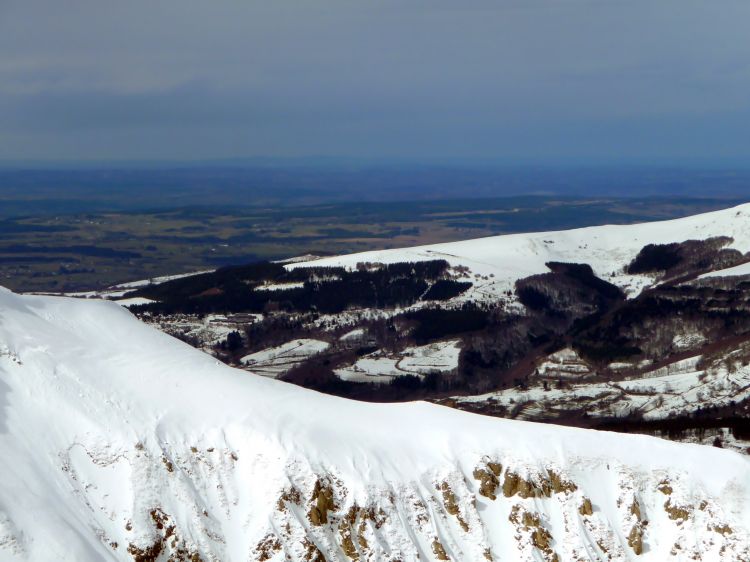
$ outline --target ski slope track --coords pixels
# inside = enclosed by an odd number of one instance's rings
[[[0,289],[0,561],[200,560],[233,561],[295,561],[668,560],[750,560],[750,460],[731,451],[667,442],[655,438],[574,429],[484,417],[425,403],[371,404],[346,401],[224,366],[205,354],[143,324],[112,302],[43,296],[20,296]]]

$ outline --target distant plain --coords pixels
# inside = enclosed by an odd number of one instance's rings
[[[314,168],[202,169],[189,170],[0,170],[0,284],[16,291],[79,291],[105,287],[115,283],[262,260],[276,260],[307,254],[339,254],[379,248],[403,247],[518,232],[557,230],[612,223],[619,224],[674,218],[743,203],[750,175],[734,173],[647,171],[614,173],[610,170],[558,171],[552,170],[514,171],[411,169],[406,171]],[[630,184],[629,197],[615,197],[606,186]]]

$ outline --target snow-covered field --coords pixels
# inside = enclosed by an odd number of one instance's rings
[[[150,299],[142,297],[132,297],[128,298],[121,298],[116,300],[117,304],[121,306],[127,307],[148,304],[155,301]]]
[[[750,275],[750,261],[739,265],[721,270],[709,272],[700,276],[701,279],[706,278],[722,277],[726,277],[745,276]]]
[[[695,368],[699,356],[645,373],[640,377],[614,382],[569,384],[562,388],[556,388],[554,384],[545,388],[540,381],[535,381],[525,390],[514,388],[473,396],[454,398],[459,403],[489,404],[515,410],[518,419],[532,419],[539,414],[585,409],[589,416],[604,417],[621,417],[634,412],[642,413],[644,419],[664,419],[672,415],[683,415],[694,411],[704,405],[724,406],[750,397],[750,366],[737,365],[729,370],[725,365],[701,371]]]
[[[331,397],[227,367],[207,355],[141,323],[116,303],[0,293],[0,561],[198,560],[309,561],[314,559],[387,561],[564,560],[747,560],[750,556],[750,460],[733,452],[703,446],[679,444],[642,436],[612,434],[478,416],[424,403],[368,404]]]
[[[654,277],[647,275],[629,275],[624,273],[624,269],[645,245],[701,240],[727,235],[735,240],[727,247],[738,249],[744,253],[750,251],[750,203],[733,208],[674,220],[632,225],[607,225],[564,231],[515,234],[409,248],[366,252],[287,264],[288,268],[316,266],[342,266],[353,269],[360,262],[390,263],[444,259],[454,267],[463,266],[470,270],[464,277],[475,285],[461,296],[459,300],[507,300],[505,292],[513,289],[515,280],[549,271],[545,264],[550,261],[584,263],[591,265],[597,276],[621,287],[630,296],[636,296],[644,288],[654,283]],[[750,267],[744,264],[733,271],[726,270],[725,275],[741,275]]]
[[[367,355],[356,361],[353,365],[334,370],[335,374],[343,380],[358,382],[387,382],[396,377],[406,375],[413,375],[420,376],[431,372],[440,373],[447,373],[457,368],[460,352],[459,341],[451,341],[437,342],[417,347],[408,348],[396,354],[390,354],[383,351],[378,351]]]
[[[242,357],[241,363],[254,373],[265,376],[275,378],[285,373],[311,357],[324,351],[331,346],[328,342],[311,339],[296,339],[275,347],[262,350]]]
[[[540,375],[553,378],[573,378],[573,379],[585,377],[591,374],[591,369],[578,355],[573,349],[565,348],[548,356],[547,359],[538,366],[537,370]]]

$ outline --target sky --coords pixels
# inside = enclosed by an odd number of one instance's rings
[[[0,160],[186,160],[262,157],[281,158],[319,157],[437,161],[483,161],[509,163],[750,162],[750,3],[745,0],[493,0],[202,0],[0,0]]]

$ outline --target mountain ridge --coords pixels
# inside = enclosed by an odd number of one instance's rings
[[[0,291],[0,380],[3,384],[0,441],[4,452],[0,465],[4,483],[0,490],[0,560],[387,560],[566,559],[660,560],[673,550],[732,560],[750,555],[748,538],[750,461],[736,453],[698,446],[674,444],[643,436],[627,436],[483,417],[423,403],[380,405],[346,401],[232,369],[210,357],[144,325],[113,303],[41,296],[22,296]]]

